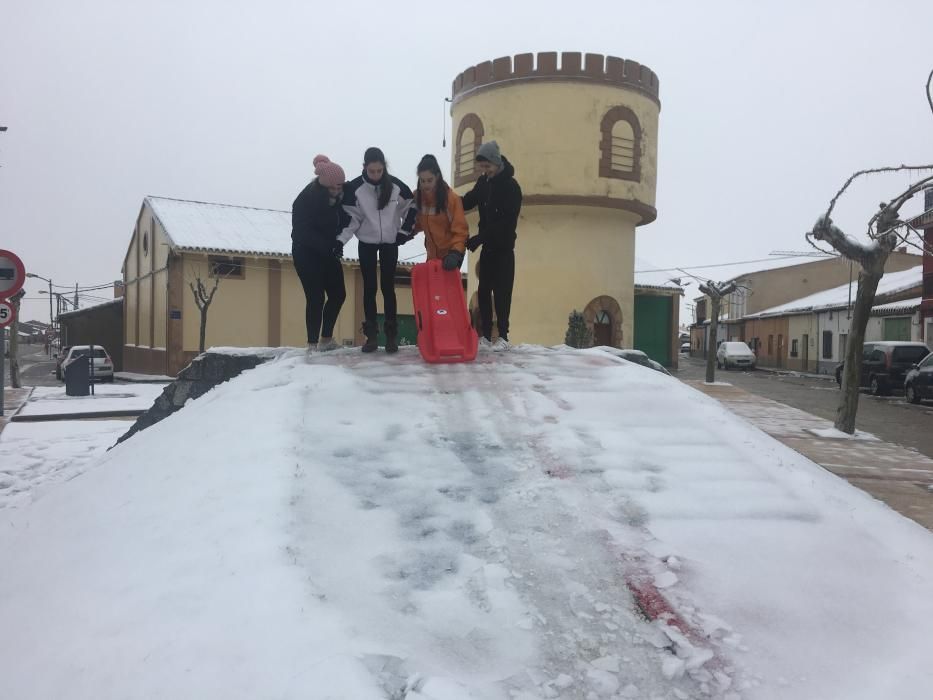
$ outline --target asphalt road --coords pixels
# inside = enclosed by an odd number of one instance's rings
[[[747,391],[791,406],[830,420],[834,420],[839,399],[839,391],[833,377],[815,378],[787,372],[779,373],[764,371],[716,370],[716,381],[728,382]],[[856,425],[858,429],[874,434],[880,439],[914,449],[928,457],[933,458],[933,402],[916,405],[907,403],[902,396],[875,397],[863,392],[860,398]],[[704,380],[706,361],[680,356],[680,369],[673,375],[683,380]]]
[[[55,386],[60,385],[55,376],[55,359],[49,360],[42,345],[28,345],[20,347],[20,377],[24,386]],[[6,364],[6,372],[9,373],[9,368]],[[7,383],[9,376],[7,373]]]

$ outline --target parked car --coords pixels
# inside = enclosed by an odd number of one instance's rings
[[[96,381],[111,382],[114,380],[114,372],[112,360],[104,347],[100,345],[93,345],[93,376]],[[78,358],[84,356],[88,356],[91,351],[91,346],[87,345],[82,345],[78,346],[72,346],[62,362],[61,367],[62,376],[69,365]]]
[[[609,352],[630,362],[644,366],[665,374],[670,375],[670,372],[662,365],[656,361],[651,359],[647,354],[640,350],[612,348],[604,345],[601,349]]]
[[[680,352],[683,353],[689,353],[691,350],[691,346],[690,342],[683,342],[680,346]]]
[[[56,378],[59,381],[63,381],[62,364],[64,360],[71,348],[71,346],[63,346],[59,353],[54,356],[56,360],[56,370],[55,368]]]
[[[867,388],[875,395],[884,395],[895,389],[899,390],[904,387],[907,373],[931,352],[924,343],[903,341],[873,341],[864,343],[859,376],[859,388]],[[837,366],[835,373],[837,384],[841,387],[844,362]]]
[[[919,403],[924,399],[933,399],[933,353],[929,353],[925,358],[915,365],[907,372],[904,383],[905,395],[908,402],[913,403]]]
[[[750,369],[754,369],[756,364],[756,356],[745,342],[737,341],[726,341],[719,345],[717,352],[717,367],[721,367],[727,370],[731,367]]]

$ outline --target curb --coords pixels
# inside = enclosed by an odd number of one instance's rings
[[[55,414],[35,415],[15,415],[11,418],[11,422],[37,422],[67,420],[94,419],[99,418],[113,418],[138,417],[144,413],[148,409],[129,409],[125,410],[119,410],[92,412]]]

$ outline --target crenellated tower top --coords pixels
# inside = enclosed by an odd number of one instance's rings
[[[651,69],[635,61],[599,54],[572,52],[541,52],[519,54],[513,57],[508,56],[480,63],[465,70],[456,77],[452,85],[452,99],[454,103],[480,91],[522,82],[543,81],[581,81],[598,83],[632,89],[644,94],[660,106],[658,77]]]

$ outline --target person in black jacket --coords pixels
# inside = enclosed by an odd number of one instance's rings
[[[333,338],[335,323],[346,296],[342,265],[343,245],[337,238],[350,220],[342,206],[343,188],[345,177],[343,169],[323,155],[319,155],[313,160],[316,178],[300,192],[292,206],[292,253],[294,264],[306,297],[306,320],[308,352],[332,350],[338,347]]]
[[[463,198],[464,210],[470,210],[478,206],[479,218],[478,234],[467,239],[467,248],[472,252],[482,245],[478,269],[478,301],[483,335],[482,344],[495,350],[508,349],[509,319],[515,269],[514,251],[522,199],[521,189],[514,177],[514,168],[502,154],[495,140],[481,145],[476,154],[475,160],[481,173],[474,186]],[[493,304],[495,309],[496,322],[499,336],[495,343],[491,343]]]

